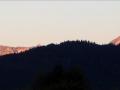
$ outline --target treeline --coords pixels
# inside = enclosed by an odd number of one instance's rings
[[[79,86],[83,89],[75,89],[78,90],[91,90],[89,89],[96,90],[120,90],[120,46],[115,46],[111,44],[104,45],[100,45],[86,41],[67,41],[59,44],[50,44],[46,46],[38,47],[32,49],[26,52],[18,54],[8,55],[1,57],[0,58],[0,86],[1,90],[9,88],[10,89],[23,88],[32,88],[39,87],[43,88],[41,90],[54,90],[52,89],[59,90],[63,90],[61,89],[55,88],[56,86],[60,88],[61,87],[65,89],[65,87],[63,87],[63,83],[66,87],[69,87],[65,90],[73,90],[69,88],[72,88],[74,84]],[[58,77],[56,74],[54,70],[56,66],[62,66],[63,72],[62,70],[62,74],[58,74]],[[71,74],[71,68],[75,68],[76,67],[82,71],[76,73],[76,72],[72,71],[75,74]],[[37,80],[35,79],[41,77],[45,78],[43,80],[39,79]],[[58,79],[58,83],[54,83],[57,82],[54,80]],[[70,78],[73,82],[69,82]],[[74,81],[77,79],[78,77],[78,81]],[[67,76],[71,76],[72,77],[67,77]],[[61,81],[59,80],[63,80],[63,82]],[[45,82],[44,84],[41,82]],[[48,88],[44,89],[44,87]]]

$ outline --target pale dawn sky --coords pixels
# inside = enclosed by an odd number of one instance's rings
[[[87,40],[94,41],[101,44],[104,43],[109,43],[111,40],[120,35],[120,1],[15,1],[0,1],[0,45],[21,46],[34,46],[38,44],[45,45],[51,43],[58,43],[62,41],[69,40]]]

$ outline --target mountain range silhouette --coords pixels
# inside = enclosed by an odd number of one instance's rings
[[[115,46],[114,44],[100,45],[87,41],[67,41],[59,44],[50,44],[46,46],[36,47],[29,50],[25,52],[13,54],[2,56],[0,58],[0,90],[14,90],[24,88],[31,86],[38,75],[40,73],[52,72],[55,67],[61,65],[63,66],[64,70],[68,70],[70,68],[74,67],[78,67],[83,71],[84,75],[88,80],[92,88],[92,90],[120,90],[120,46]],[[22,89],[25,90],[27,89]]]

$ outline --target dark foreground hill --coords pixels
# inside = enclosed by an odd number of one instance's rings
[[[9,55],[1,57],[0,58],[0,90],[22,90],[20,89],[15,89],[18,88],[24,88],[28,87],[34,83],[32,82],[36,79],[36,75],[37,77],[39,72],[40,73],[52,72],[56,66],[63,66],[64,70],[66,70],[66,71],[70,68],[75,67],[79,67],[80,69],[84,74],[84,75],[88,80],[92,88],[92,90],[120,90],[120,46],[115,46],[110,44],[108,45],[99,45],[85,41],[68,41],[57,45],[53,44],[52,44],[45,46],[34,48],[26,52],[18,54]]]

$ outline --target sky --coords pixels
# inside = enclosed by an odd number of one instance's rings
[[[113,39],[120,35],[120,1],[0,1],[0,45],[21,46],[26,46],[45,45],[51,43],[59,43],[63,41],[70,40],[89,40],[100,44],[104,44],[108,43]]]

